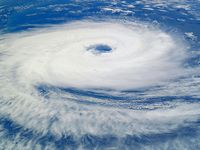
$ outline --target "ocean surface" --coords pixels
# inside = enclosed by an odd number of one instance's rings
[[[200,150],[200,0],[112,0],[108,1],[104,0],[22,0],[18,1],[6,0],[0,2],[0,150],[137,150]]]

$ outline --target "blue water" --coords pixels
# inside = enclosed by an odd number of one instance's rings
[[[96,44],[98,45],[93,45],[88,47],[87,49],[88,51],[92,51],[98,53],[104,53],[109,52],[113,49],[109,46],[104,44]]]

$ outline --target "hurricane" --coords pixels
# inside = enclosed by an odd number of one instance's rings
[[[17,3],[1,2],[0,7],[0,16],[2,20],[0,24],[0,149],[48,149],[52,150],[99,149],[163,150],[199,149],[200,135],[200,102],[199,49],[200,45],[199,38],[200,34],[198,26],[200,20],[196,12],[200,2],[174,1],[113,1],[109,2],[103,1],[56,1],[38,2],[34,1]]]

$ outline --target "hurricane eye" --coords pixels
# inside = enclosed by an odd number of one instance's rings
[[[109,45],[103,44],[95,44],[97,45],[92,45],[88,47],[87,46],[87,50],[92,52],[95,53],[107,53],[112,51],[112,49]]]

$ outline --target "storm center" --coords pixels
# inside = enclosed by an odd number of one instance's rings
[[[88,51],[92,51],[94,53],[107,53],[111,51],[112,51],[112,49],[109,45],[103,44],[95,44],[97,45],[92,45],[87,48]]]

